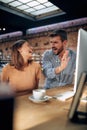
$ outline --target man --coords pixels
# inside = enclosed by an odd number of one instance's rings
[[[45,85],[44,87],[47,89],[50,88],[64,86],[68,84],[71,84],[73,80],[74,76],[75,66],[76,57],[76,53],[73,51],[69,49],[66,49],[67,41],[67,33],[63,30],[58,30],[54,31],[51,35],[50,33],[49,39],[50,37],[50,44],[52,49],[45,52],[44,53],[42,61],[43,72],[46,78]]]

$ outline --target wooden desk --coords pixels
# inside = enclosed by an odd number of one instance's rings
[[[44,102],[39,104],[31,102],[28,98],[31,94],[29,95],[21,96],[16,98],[15,104],[14,115],[14,130],[87,130],[87,125],[81,124],[82,125],[78,124],[71,123],[68,119],[68,114],[72,99],[70,99],[66,101],[59,101],[56,99],[50,99],[50,101]],[[61,92],[63,92],[71,89],[71,87],[63,87],[61,88],[55,88],[47,90],[47,95],[52,96]],[[81,102],[79,106],[79,109],[83,111],[86,111],[86,104],[82,102]]]

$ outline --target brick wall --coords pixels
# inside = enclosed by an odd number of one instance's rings
[[[42,55],[44,51],[50,48],[49,41],[49,39],[48,34],[51,32],[42,32],[44,33],[40,33],[35,35],[28,36],[30,37],[27,36],[27,39],[31,45],[32,45],[34,49],[34,53],[40,55]],[[79,27],[67,28],[66,30],[68,33],[68,42],[67,46],[72,49],[75,50],[76,50],[77,44],[78,30],[79,28],[83,28],[83,29],[87,30],[87,25],[81,26],[79,24]],[[0,43],[0,49],[3,53],[3,59],[5,60],[9,59],[10,53],[11,55],[11,51],[10,49],[13,44],[15,41],[13,41],[9,42],[11,41],[8,42]]]

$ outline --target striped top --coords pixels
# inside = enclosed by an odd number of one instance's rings
[[[59,74],[55,74],[55,71],[54,71],[56,67],[60,66],[61,62],[59,58],[58,59],[58,55],[56,55],[51,51],[53,50],[49,50],[45,51],[43,57],[42,62],[43,74],[45,75],[46,79],[44,86],[46,89],[49,88],[64,86],[72,83],[73,81],[74,73],[76,65],[76,53],[73,51],[69,49],[68,48],[69,52],[69,55],[70,59],[68,64],[66,68],[60,73]]]

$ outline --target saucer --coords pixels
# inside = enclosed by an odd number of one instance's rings
[[[51,100],[51,96],[45,96],[44,98],[37,100],[32,96],[34,95],[30,96],[29,95],[28,99],[36,103],[41,103],[49,100],[50,98]]]

